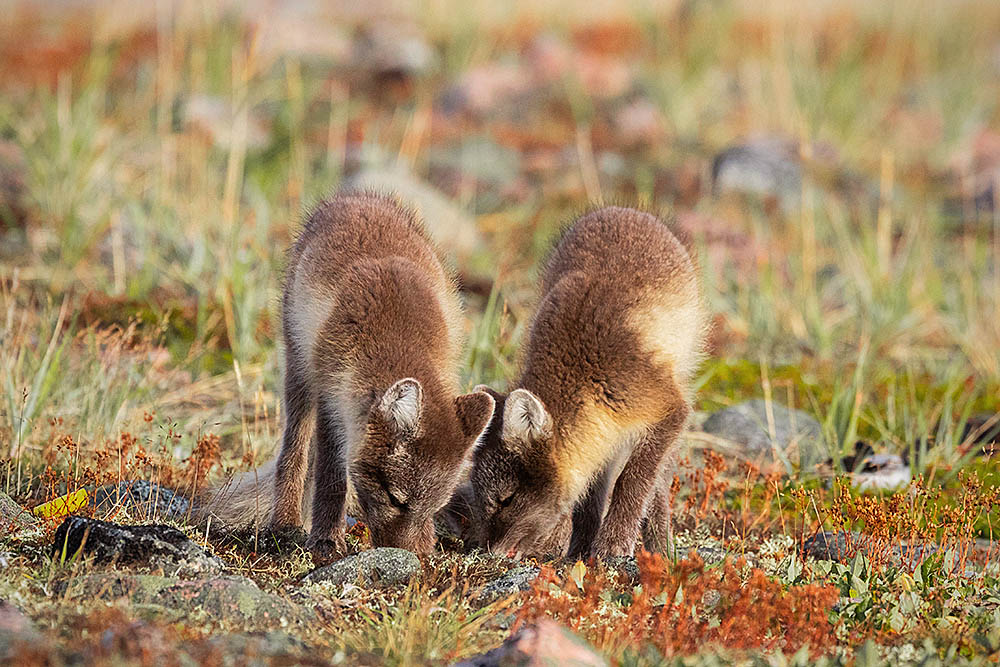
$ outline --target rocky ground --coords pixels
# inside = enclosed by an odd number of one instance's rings
[[[623,664],[994,664],[1000,654],[1000,583],[994,538],[1000,481],[993,458],[1000,426],[1000,207],[1000,4],[968,1],[923,3],[567,2],[156,2],[14,0],[0,16],[0,661],[20,664],[534,664],[565,661]],[[468,342],[460,383],[505,389],[517,375],[519,348],[536,301],[538,267],[566,221],[597,201],[624,202],[662,213],[697,258],[713,321],[679,465],[673,509],[678,558],[639,557],[614,563],[512,562],[473,550],[460,524],[450,523],[432,557],[372,549],[363,523],[350,525],[351,557],[318,564],[292,539],[191,524],[192,504],[207,488],[272,456],[282,422],[279,296],[285,252],[310,204],[341,186],[391,190],[419,211],[455,275],[465,307]]]

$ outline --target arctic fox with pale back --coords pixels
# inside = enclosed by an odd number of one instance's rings
[[[569,555],[606,557],[631,554],[645,524],[646,542],[662,545],[669,532],[669,455],[688,418],[692,378],[702,356],[706,318],[694,266],[687,252],[663,222],[651,214],[623,207],[604,207],[582,216],[570,227],[555,248],[543,276],[542,299],[532,323],[517,387],[506,396],[496,394],[498,408],[483,444],[478,450],[472,477],[476,518],[485,546],[501,552],[538,554],[560,525],[573,517]]]

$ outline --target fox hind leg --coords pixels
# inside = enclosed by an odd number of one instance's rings
[[[315,410],[311,389],[302,371],[293,363],[289,363],[286,370],[284,399],[285,419],[281,450],[277,461],[273,505],[271,509],[270,524],[273,531],[300,527],[302,520],[302,500],[309,462],[311,445],[315,429]]]
[[[673,475],[672,467],[667,469],[669,463],[664,461],[664,468],[661,472],[659,481],[648,506],[642,529],[643,545],[647,551],[661,553],[670,558],[674,558],[674,546],[670,497]]]
[[[642,520],[651,496],[654,492],[663,460],[676,441],[687,420],[689,409],[686,403],[679,396],[663,420],[656,424],[635,449],[616,481],[608,510],[600,526],[591,554],[599,558],[633,555],[636,542],[639,536]]]

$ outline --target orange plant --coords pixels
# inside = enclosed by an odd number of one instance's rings
[[[693,654],[709,643],[732,649],[794,652],[807,645],[814,655],[822,654],[835,644],[835,627],[830,618],[830,609],[839,596],[835,587],[816,584],[785,586],[756,568],[747,572],[744,561],[726,561],[721,567],[710,569],[695,552],[674,567],[659,554],[642,553],[638,557],[641,586],[631,593],[619,591],[608,596],[615,586],[605,573],[599,571],[587,581],[575,567],[568,580],[562,582],[552,569],[546,568],[536,582],[518,616],[517,626],[549,615],[584,636],[610,655],[620,655],[625,649],[652,645],[665,656]]]

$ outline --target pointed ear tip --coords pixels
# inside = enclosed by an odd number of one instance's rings
[[[477,390],[457,397],[456,400],[457,403],[464,403],[474,401],[482,402],[485,399],[491,410],[495,408],[496,402],[492,395],[486,392]]]

